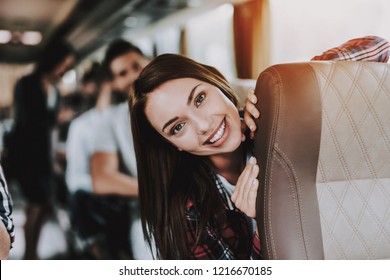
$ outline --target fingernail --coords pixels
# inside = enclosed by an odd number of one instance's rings
[[[259,179],[255,178],[252,183],[253,185],[257,185],[256,184],[258,180]]]
[[[252,164],[254,164],[254,157],[252,157],[254,156],[250,157],[249,163]]]
[[[250,125],[249,128],[252,132],[254,129],[253,125]]]
[[[252,103],[255,103],[256,99],[255,101],[255,97],[252,97],[251,100]]]

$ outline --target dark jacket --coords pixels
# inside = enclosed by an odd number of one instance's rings
[[[56,98],[55,106],[50,110],[47,105],[47,96],[43,88],[42,82],[40,77],[37,72],[23,77],[16,83],[14,94],[14,112],[15,116],[14,133],[14,156],[17,163],[19,176],[27,176],[32,173],[36,176],[50,174],[52,169],[51,150],[51,133],[56,121],[60,98],[58,89],[54,87]]]

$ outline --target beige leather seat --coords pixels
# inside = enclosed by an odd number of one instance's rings
[[[259,76],[256,87],[258,106],[261,114],[255,139],[255,150],[260,166],[260,184],[257,203],[257,217],[263,254],[268,259],[383,259],[390,258],[390,65],[384,63],[368,62],[310,62],[278,65],[270,67]]]

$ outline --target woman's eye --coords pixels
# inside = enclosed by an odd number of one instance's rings
[[[202,93],[198,95],[195,99],[195,103],[196,107],[199,107],[204,100],[206,96],[204,95],[206,94]]]
[[[176,125],[173,127],[171,134],[172,132],[172,135],[175,135],[183,128],[184,124],[185,123],[180,123]]]

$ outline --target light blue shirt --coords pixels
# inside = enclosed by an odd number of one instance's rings
[[[69,128],[66,146],[67,165],[66,174],[66,180],[69,191],[74,192],[78,190],[83,190],[92,192],[92,181],[90,171],[90,160],[94,150],[95,133],[99,130],[99,126],[103,113],[95,109],[91,109],[81,115],[72,121]]]

